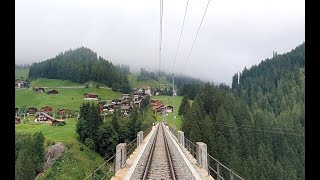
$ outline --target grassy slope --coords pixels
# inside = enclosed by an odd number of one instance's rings
[[[86,88],[62,89],[64,88],[54,88],[60,93],[57,95],[49,95],[45,93],[38,93],[34,92],[31,88],[27,89],[15,89],[15,103],[16,107],[20,107],[24,105],[28,107],[33,106],[37,108],[40,108],[46,105],[51,106],[55,109],[60,108],[66,108],[70,109],[79,110],[79,107],[82,102],[92,101],[83,99],[83,94],[87,92],[94,93],[98,94],[101,100],[109,100],[114,98],[118,98],[122,97],[122,94],[108,89]],[[53,88],[45,88],[46,92]],[[93,101],[96,102],[98,101]]]
[[[29,69],[27,69],[15,68],[15,79],[20,79],[21,76],[25,78],[26,79],[28,77]]]
[[[69,80],[50,79],[42,78],[41,78],[31,81],[31,85],[33,86],[40,87],[38,86],[43,87],[53,87],[70,86],[85,86],[75,82],[73,82]]]
[[[43,176],[37,179],[84,179],[87,175],[91,173],[94,168],[100,166],[103,162],[103,158],[96,153],[84,147],[82,152],[79,147],[84,146],[76,140],[77,135],[75,131],[76,124],[75,119],[70,119],[65,126],[52,126],[49,124],[34,124],[30,123],[17,125],[15,128],[17,132],[29,132],[33,133],[38,131],[42,131],[47,141],[63,142],[66,145],[67,149],[64,155],[59,159],[56,162],[49,170],[45,172]]]
[[[181,96],[175,96],[174,99],[174,104],[175,112],[174,112],[176,116],[176,126],[179,131],[181,127],[181,117],[177,114],[183,97]],[[162,101],[164,103],[166,103],[166,99],[168,104],[168,105],[172,105],[172,96],[152,96],[151,99],[158,99]],[[168,113],[168,117],[167,119],[169,124],[173,125],[174,127],[173,113]],[[162,116],[158,115],[160,116],[157,116],[158,121],[160,121],[162,120]]]
[[[137,81],[138,75],[134,74],[129,74],[128,77],[129,83],[132,88],[140,88],[145,86],[154,87],[158,87],[159,85],[158,81],[153,80],[141,81]],[[160,83],[163,84],[169,84],[171,83],[164,78],[166,77],[161,77],[160,79]]]

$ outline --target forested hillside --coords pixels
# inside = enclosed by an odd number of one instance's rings
[[[182,131],[184,131],[187,138],[190,138],[193,142],[202,141],[208,144],[208,151],[211,155],[246,179],[305,179],[305,143],[304,134],[305,112],[305,79],[304,77],[305,49],[304,43],[292,51],[261,62],[260,64],[249,69],[245,68],[241,74],[239,84],[237,74],[233,78],[232,89],[225,86],[216,86],[212,84],[207,84],[199,89],[191,107],[183,100],[183,106],[179,112],[183,114],[182,125]]]
[[[29,71],[29,79],[39,78],[60,79],[65,80],[69,80],[83,84],[88,81],[95,81],[106,85],[117,91],[121,91],[126,93],[130,92],[130,88],[126,74],[120,69],[115,66],[109,61],[101,57],[97,57],[97,53],[94,52],[88,48],[84,47],[81,47],[76,49],[67,51],[63,53],[61,53],[55,57],[41,62],[32,64]]]

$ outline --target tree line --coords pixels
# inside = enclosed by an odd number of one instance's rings
[[[85,47],[81,47],[76,49],[72,50],[71,49],[63,53],[59,53],[56,57],[40,62],[34,63],[30,66],[29,75],[29,79],[39,78],[60,79],[65,80],[69,80],[83,84],[88,81],[95,81],[106,85],[110,87],[114,90],[123,92],[124,93],[129,93],[131,90],[126,74],[128,70],[125,66],[120,67],[120,69],[113,65],[110,61],[106,60],[100,56],[98,58],[96,53]]]
[[[36,174],[40,173],[43,169],[43,166],[45,158],[44,137],[41,131],[33,134],[29,133],[23,133],[15,132],[15,179],[18,180],[34,180],[36,176]]]
[[[158,75],[157,75],[153,72],[149,72],[143,68],[141,68],[140,73],[137,79],[137,81],[141,81],[152,80],[158,81]]]
[[[305,171],[304,126],[305,122],[304,97],[305,80],[304,69],[304,43],[290,52],[282,55],[278,55],[269,60],[265,60],[257,66],[242,71],[238,84],[237,73],[233,78],[232,89],[224,85],[205,84],[198,89],[194,98],[194,103],[190,104],[189,97],[185,94],[178,112],[182,117],[182,130],[187,138],[194,142],[202,141],[208,144],[208,153],[246,179],[305,179]],[[229,177],[225,172],[224,177]]]
[[[116,145],[120,143],[128,143],[135,139],[139,131],[144,131],[150,127],[151,127],[153,122],[155,122],[155,117],[148,100],[144,100],[141,107],[140,112],[135,106],[131,111],[130,116],[125,116],[121,111],[120,107],[114,111],[112,117],[111,121],[107,121],[103,122],[103,119],[99,112],[99,106],[96,104],[87,102],[82,104],[80,110],[80,116],[78,121],[76,125],[76,131],[79,136],[79,141],[83,143],[91,149],[97,152],[106,159],[110,157],[115,153]]]

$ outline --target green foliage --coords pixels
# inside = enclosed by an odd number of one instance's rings
[[[246,179],[305,179],[304,174],[305,155],[304,146],[305,103],[304,54],[304,43],[290,52],[261,62],[258,66],[254,66],[249,69],[245,68],[240,74],[240,83],[238,83],[238,74],[233,75],[232,89],[222,84],[216,86],[212,84],[206,84],[196,91],[195,101],[187,112],[183,115],[181,128],[184,132],[186,137],[194,142],[198,141],[202,141],[208,144],[208,152],[229,168]],[[182,88],[183,94],[192,94],[192,92]],[[183,105],[187,101],[183,100],[180,107],[183,111]]]
[[[22,133],[16,132],[15,137],[15,163],[16,173],[15,175],[16,179],[34,179],[36,174],[42,171],[43,167],[45,151],[44,146],[44,137],[42,133],[41,132],[37,132],[33,135],[29,133]]]
[[[158,76],[154,74],[156,73],[152,72],[149,72],[147,71],[143,68],[141,68],[140,73],[137,79],[137,81],[141,81],[152,80],[158,81]]]
[[[79,135],[79,138],[80,142],[84,142],[86,138],[90,138],[91,139],[95,142],[97,142],[98,136],[97,131],[102,123],[103,121],[101,116],[100,115],[99,111],[99,107],[97,104],[86,102],[88,103],[83,103],[80,109],[80,117],[77,123],[76,127],[76,131]]]
[[[65,124],[65,122],[61,122],[57,123],[57,126],[64,126]]]
[[[187,113],[190,108],[190,105],[188,97],[185,95],[185,97],[184,95],[180,106],[178,111],[178,115],[182,116]]]
[[[27,149],[22,149],[19,153],[18,157],[15,164],[15,179],[18,180],[34,180],[35,178],[35,172],[36,168],[34,163],[33,162]]]
[[[194,99],[199,91],[201,86],[201,84],[198,80],[197,82],[193,82],[188,84],[183,84],[179,86],[178,91],[178,95],[183,96],[187,95],[186,96],[191,100],[195,100]]]
[[[21,77],[24,77],[24,79],[27,79],[29,72],[29,67],[17,67],[16,65],[15,70],[15,79],[21,79]]]
[[[118,135],[111,124],[104,123],[104,124],[99,127],[98,134],[99,136],[97,146],[99,147],[97,148],[100,155],[104,156],[105,159],[109,158],[114,154],[115,154],[116,145],[118,144]]]
[[[95,150],[95,142],[91,139],[90,138],[86,138],[84,142],[84,143],[89,149],[94,150]]]
[[[82,84],[88,81],[95,81],[104,84],[117,90],[123,91],[128,87],[124,85],[129,83],[126,74],[122,73],[119,69],[110,62],[106,60],[101,57],[97,57],[97,54],[88,48],[84,47],[82,47],[72,50],[71,49],[63,53],[61,53],[55,57],[38,63],[33,63],[30,68],[29,73],[29,79],[39,78],[58,79],[68,80]],[[121,88],[115,88],[112,86],[118,83]]]
[[[130,87],[135,88],[139,88],[147,86],[153,88],[157,88],[159,87],[159,83],[158,80],[151,79],[138,81],[138,75],[134,74],[128,74],[128,78],[130,86]],[[170,82],[166,80],[167,79],[163,76],[160,76],[160,84],[170,84]],[[165,86],[160,86],[163,87]]]
[[[104,161],[102,157],[97,153],[91,150],[77,140],[77,133],[75,132],[76,122],[74,118],[70,118],[67,125],[59,127],[57,126],[51,126],[51,124],[44,123],[42,124],[20,124],[17,126],[15,128],[17,132],[29,132],[33,134],[36,132],[40,131],[44,134],[46,141],[46,145],[50,145],[50,140],[54,145],[54,142],[63,142],[68,149],[62,156],[57,164],[45,171],[43,176],[38,177],[39,180],[50,179],[82,179],[92,172],[93,168],[91,167],[97,167],[101,165]],[[17,135],[22,133],[17,133],[16,136],[16,148],[20,146],[17,143],[21,140],[23,139],[17,136]],[[80,150],[81,145],[83,147],[83,151]]]
[[[150,96],[148,95],[144,98],[143,99],[141,103],[141,109],[145,109],[150,106]]]
[[[111,123],[115,131],[118,133],[120,132],[120,127],[119,122],[122,116],[121,115],[121,109],[115,109],[112,116],[112,120]]]
[[[45,158],[44,160],[45,153],[44,142],[45,139],[44,136],[41,131],[36,133],[33,136],[33,143],[32,147],[33,153],[30,154],[30,156],[34,162],[35,166],[35,171],[38,173],[42,171]]]

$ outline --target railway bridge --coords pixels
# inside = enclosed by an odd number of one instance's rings
[[[209,154],[207,152],[207,145],[202,142],[196,142],[194,143],[184,137],[184,133],[181,131],[176,131],[174,128],[167,126],[163,123],[158,123],[146,130],[145,132],[141,131],[137,133],[137,138],[129,143],[121,143],[117,145],[115,154],[85,178],[86,179],[136,180],[139,179],[177,179],[200,180],[200,179],[207,180],[215,179],[220,180],[228,179],[235,180],[239,179],[242,180],[244,179]]]

